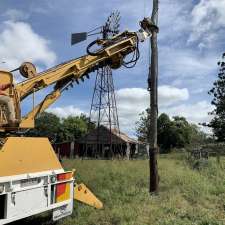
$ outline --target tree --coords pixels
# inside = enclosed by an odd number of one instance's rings
[[[66,118],[61,119],[53,113],[44,112],[40,114],[40,115],[35,121],[35,129],[33,129],[28,132],[27,132],[26,136],[37,136],[48,137],[50,141],[54,143],[61,142],[72,141],[77,139],[84,135],[88,132],[88,128],[91,129],[95,128],[93,123],[89,124],[89,118],[85,116],[87,115],[82,114],[79,116],[70,116]]]
[[[215,108],[210,114],[214,116],[214,117],[211,121],[207,126],[211,127],[213,130],[214,134],[219,142],[225,141],[225,64],[224,60],[225,56],[224,52],[222,59],[218,64],[219,68],[218,76],[217,80],[213,83],[213,87],[212,88],[208,93],[214,98],[211,102],[211,103]]]
[[[190,142],[190,128],[189,130],[190,125],[189,124],[185,118],[177,116],[173,117],[173,120],[170,120],[169,116],[163,113],[164,114],[161,114],[158,121],[159,125],[159,131],[158,135],[159,141],[159,145],[161,148],[161,152],[167,152],[171,149],[176,147],[177,148],[181,148],[183,147]]]
[[[82,115],[80,116],[70,116],[66,118],[64,118],[62,122],[63,136],[64,141],[70,141],[75,140],[79,138],[85,134],[87,133],[88,129],[88,120],[86,116]]]
[[[200,130],[200,128],[195,124],[190,124],[191,134],[190,138],[191,142],[190,144],[196,145],[200,145],[208,143],[212,143],[211,137],[206,135],[207,134]]]
[[[158,143],[160,148],[160,152],[163,153],[169,152],[172,148],[180,148],[184,147],[189,144],[196,144],[203,143],[206,139],[206,135],[201,131],[200,130],[197,125],[192,124],[187,122],[186,118],[177,116],[173,117],[172,121],[167,114],[163,113],[158,117]],[[137,127],[137,135],[139,139],[140,140],[145,142],[148,140],[147,138],[149,134],[146,128],[149,124],[150,122],[149,109],[146,110],[146,111],[140,114],[140,120],[136,123]]]
[[[170,138],[172,134],[171,133],[171,121],[168,115],[164,113],[163,113],[159,116],[158,121],[158,143],[162,153],[162,149],[169,149],[171,147]]]
[[[60,118],[54,114],[52,113],[44,112],[40,114],[40,115],[35,121],[35,129],[31,129],[27,134],[29,136],[39,136],[48,137],[50,141],[55,142],[59,139],[60,128],[61,126],[60,122]]]
[[[149,137],[149,133],[150,119],[150,110],[149,108],[147,109],[139,115],[140,117],[139,121],[136,122],[136,133],[138,137],[139,141],[146,142],[147,142],[147,141]]]
[[[190,125],[186,119],[187,118],[176,116],[174,117],[173,118],[173,122],[176,132],[176,136],[175,134],[176,140],[176,146],[173,147],[183,147],[187,144],[190,144],[190,140],[192,129],[191,131]]]

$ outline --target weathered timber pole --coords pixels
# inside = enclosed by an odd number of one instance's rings
[[[150,93],[150,125],[148,129],[149,129],[149,142],[150,146],[149,151],[149,159],[150,179],[150,184],[149,189],[150,193],[158,193],[159,181],[158,173],[157,156],[158,152],[157,137],[157,129],[158,107],[158,57],[157,36],[157,32],[158,32],[155,28],[153,31],[152,29],[151,44],[151,57],[149,71],[149,80],[148,78]],[[153,0],[153,7],[151,20],[157,27],[158,25],[158,0]]]

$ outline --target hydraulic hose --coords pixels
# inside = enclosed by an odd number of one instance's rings
[[[100,49],[96,52],[93,52],[90,50],[93,45],[94,47],[95,43],[96,45],[99,40],[100,39],[98,39],[95,40],[88,45],[86,50],[89,55],[93,56],[97,56],[103,53],[105,48]]]

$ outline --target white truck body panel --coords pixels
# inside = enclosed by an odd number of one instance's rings
[[[57,220],[72,214],[73,209],[74,185],[74,179],[73,177],[61,181],[57,180],[57,175],[61,174],[67,174],[62,169],[58,170],[52,171],[47,171],[39,173],[30,174],[26,174],[8,177],[0,177],[0,225],[6,224],[14,221],[44,212],[51,210],[53,211],[53,220]],[[56,188],[60,184],[66,184],[69,189],[68,198],[57,203]]]

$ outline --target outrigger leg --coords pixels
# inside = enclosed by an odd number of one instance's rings
[[[74,191],[74,199],[81,202],[89,205],[94,207],[98,209],[102,209],[103,208],[103,204],[88,188],[82,183],[80,184],[75,184]]]

